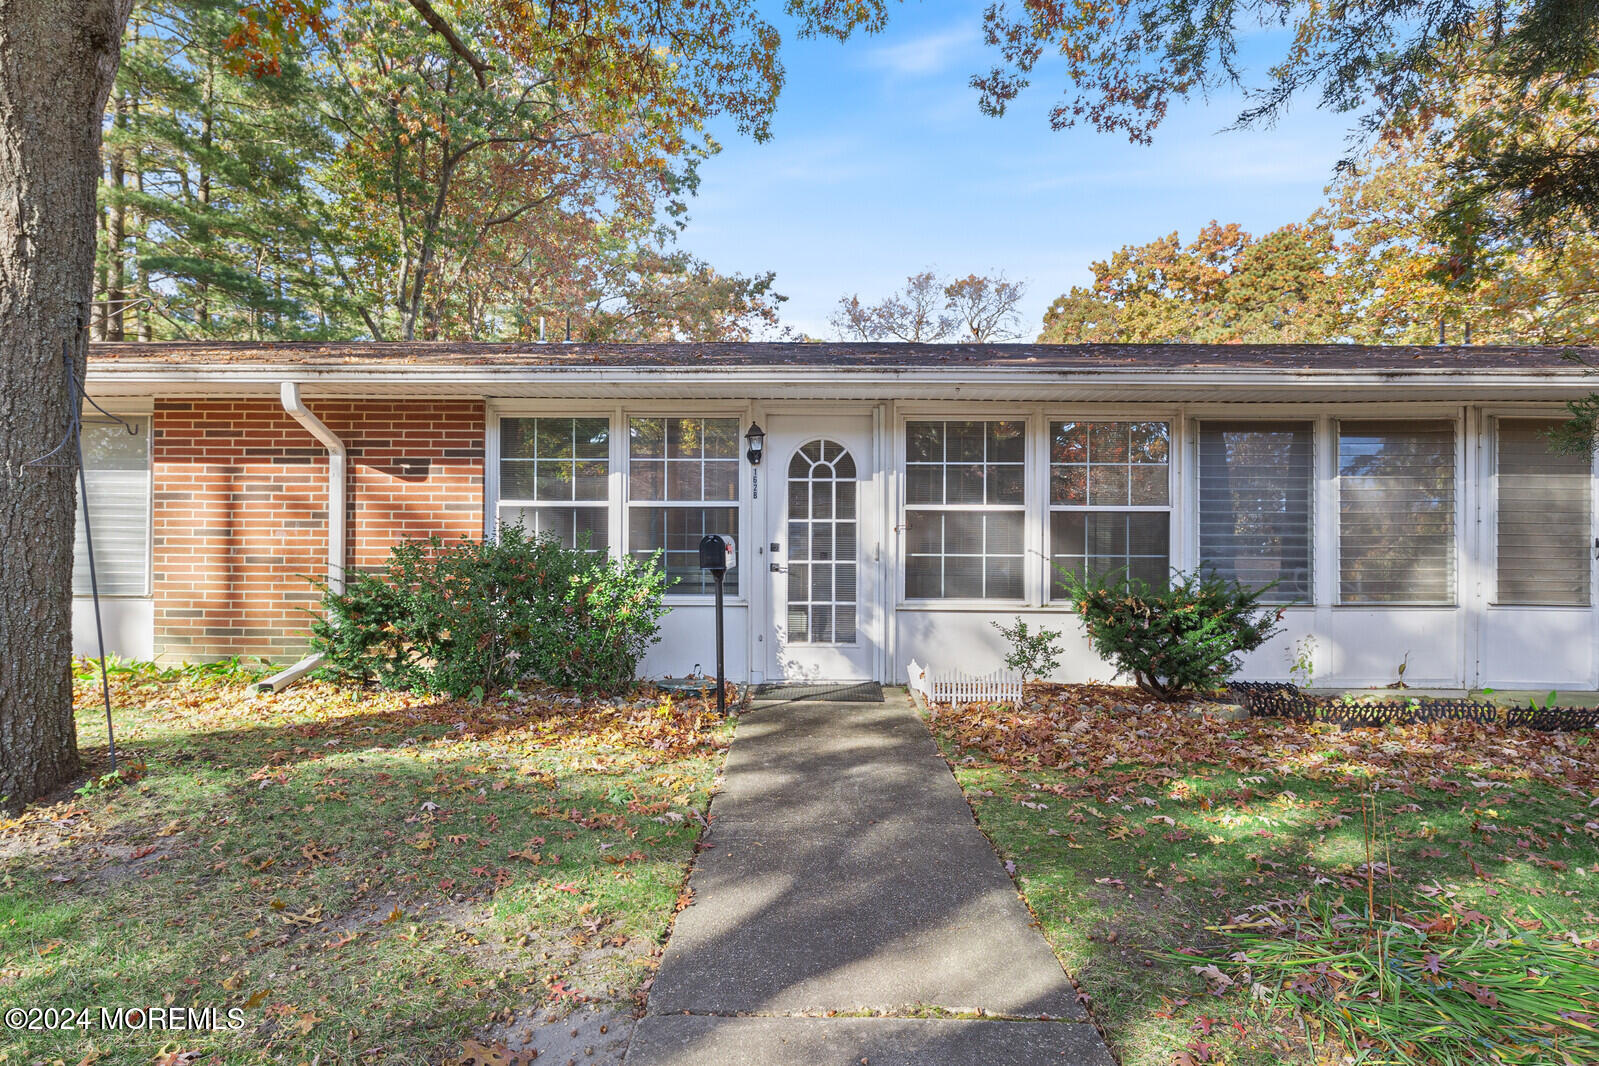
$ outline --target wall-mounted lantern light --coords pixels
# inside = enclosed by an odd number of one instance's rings
[[[758,466],[761,460],[764,446],[764,432],[757,423],[752,422],[745,435],[747,446],[746,457],[752,466]]]

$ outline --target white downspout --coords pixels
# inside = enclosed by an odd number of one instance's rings
[[[306,408],[300,397],[298,383],[284,380],[281,385],[281,402],[285,411],[327,448],[329,456],[328,487],[328,564],[327,585],[335,592],[343,592],[346,551],[346,487],[347,453],[344,443],[325,424]]]
[[[328,509],[328,547],[327,586],[336,593],[344,591],[344,566],[346,554],[346,487],[347,453],[344,443],[302,403],[297,382],[281,382],[280,396],[283,409],[324,446],[329,454]],[[324,658],[321,654],[314,654],[256,684],[257,691],[270,693],[282,690],[319,666]]]

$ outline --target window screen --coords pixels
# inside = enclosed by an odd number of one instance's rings
[[[1050,550],[1053,573],[1053,596],[1066,594],[1059,571],[1104,574],[1119,571],[1157,587],[1165,587],[1169,574],[1169,470],[1170,426],[1163,422],[1055,422],[1050,425]]]
[[[498,515],[501,524],[519,524],[530,533],[550,534],[568,548],[582,545],[598,553],[608,549],[609,443],[609,420],[604,417],[575,418],[515,417],[500,420],[500,481]]]
[[[1559,423],[1553,420],[1506,419],[1498,421],[1497,504],[1497,603],[1505,604],[1587,606],[1591,601],[1592,488],[1591,459],[1587,454],[1557,454],[1550,449],[1546,434]]]
[[[1455,591],[1455,441],[1453,424],[1446,422],[1340,422],[1338,442],[1340,523],[1339,546],[1340,603],[1453,603]]]
[[[80,429],[98,588],[102,596],[141,596],[149,594],[150,510],[150,419],[126,418],[134,432],[117,423],[85,422]],[[76,502],[73,583],[73,594],[88,595],[92,592],[82,517],[82,498]]]
[[[700,570],[698,550],[701,538],[711,533],[736,537],[738,521],[739,418],[656,418],[631,418],[629,425],[629,473],[628,546],[631,554],[645,559],[661,551],[670,593],[713,593],[714,583],[709,572]],[[738,591],[738,569],[727,570],[723,589],[730,594]]]
[[[1205,422],[1199,431],[1199,542],[1201,565],[1219,575],[1257,588],[1278,581],[1263,599],[1274,604],[1312,600],[1312,548],[1313,426],[1310,422]]]
[[[1025,455],[1025,422],[1019,421],[916,421],[906,426],[906,596],[913,599],[976,598],[1016,600],[1024,597]]]

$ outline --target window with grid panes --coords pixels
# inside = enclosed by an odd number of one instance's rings
[[[497,509],[499,524],[520,524],[527,532],[551,535],[567,547],[585,546],[596,553],[608,550],[609,445],[610,419],[601,417],[509,417],[500,419],[499,500]]]
[[[908,421],[906,426],[905,506],[906,546],[905,596],[910,599],[979,599],[1018,600],[1024,598],[1025,460],[1025,422],[1020,420]]]
[[[737,537],[738,493],[740,426],[738,417],[638,417],[629,421],[629,475],[628,546],[630,554],[645,559],[661,551],[670,594],[694,594],[714,592],[712,576],[699,568],[699,542],[708,533]],[[738,593],[739,570],[727,570],[723,587],[727,593]]]
[[[1065,595],[1061,569],[1083,574],[1108,575],[1119,572],[1162,588],[1169,577],[1170,493],[1170,427],[1166,422],[1064,421],[1050,424],[1050,551],[1054,597]]]

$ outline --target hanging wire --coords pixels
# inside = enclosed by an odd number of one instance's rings
[[[48,459],[64,451],[70,443],[76,453],[87,562],[94,610],[102,693],[108,737],[109,772],[116,773],[117,761],[102,616],[95,564],[87,482],[81,441],[82,403],[86,402],[106,416],[112,424],[120,424],[131,434],[136,434],[137,428],[131,423],[110,413],[89,397],[78,380],[71,356],[70,342],[64,339],[61,348],[68,404],[67,424],[62,439],[51,450],[32,460],[24,462],[23,466],[65,466],[67,463],[46,463]]]

